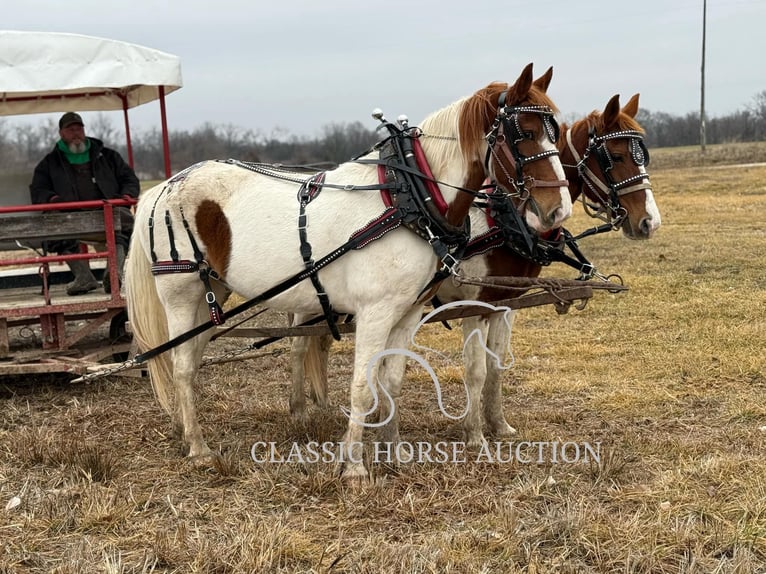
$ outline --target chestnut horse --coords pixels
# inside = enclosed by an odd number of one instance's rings
[[[199,425],[192,385],[212,330],[205,328],[205,318],[221,313],[217,306],[232,291],[274,309],[312,315],[325,311],[328,301],[335,312],[353,314],[356,319],[354,371],[350,387],[350,419],[340,446],[348,478],[367,475],[362,459],[364,416],[373,403],[366,372],[372,357],[386,348],[403,346],[423,310],[422,294],[433,282],[435,270],[449,268],[449,253],[435,253],[439,237],[424,240],[421,236],[431,232],[425,212],[416,220],[421,227],[416,234],[398,222],[378,232],[378,225],[386,225],[393,208],[383,206],[377,150],[325,173],[323,181],[303,174],[287,174],[260,164],[209,161],[196,165],[142,194],[138,206],[126,274],[129,320],[143,357],[147,358],[152,385],[161,406],[171,414],[174,430],[180,435],[190,457],[208,459],[212,454]],[[421,178],[437,185],[443,207],[441,227],[464,229],[471,203],[488,176],[508,191],[528,225],[540,234],[557,227],[571,214],[571,199],[552,134],[554,105],[546,93],[550,77],[543,83],[535,82],[530,63],[513,84],[494,83],[429,115],[417,129],[402,130],[404,138],[417,139],[432,176]],[[385,366],[388,373],[403,372],[404,362]],[[333,254],[354,240],[354,247],[336,259]],[[405,168],[385,164],[385,172],[406,173]],[[303,252],[308,242],[317,257],[316,263]],[[295,278],[288,289],[274,294],[275,287]],[[184,341],[167,352],[158,352],[174,341]],[[401,207],[403,186],[396,190]],[[373,365],[373,380],[377,380],[378,365]]]
[[[621,110],[618,95],[612,96],[602,112],[596,111],[571,126],[562,125],[558,145],[573,201],[580,197],[589,214],[603,219],[630,239],[649,239],[659,227],[661,220],[645,167],[649,158],[642,142],[643,130],[636,120],[639,97],[636,93]],[[496,437],[510,436],[517,431],[507,423],[503,413],[500,380],[503,367],[497,359],[506,357],[510,346],[513,310],[463,318],[462,326],[465,342],[465,376],[468,393],[468,413],[463,422],[465,440],[470,447],[478,446],[485,440],[482,430],[482,414],[489,431]],[[327,355],[331,341],[328,337],[310,337],[293,341],[293,386],[290,405],[294,414],[301,415],[304,409],[303,378],[309,379],[312,397],[321,407],[326,405]],[[500,276],[537,277],[541,271],[541,265],[519,255],[516,250],[505,245],[463,260],[459,269],[467,276]],[[507,290],[461,284],[447,280],[438,290],[438,299],[444,303],[459,301],[495,301],[510,297]],[[484,209],[473,208],[470,212],[472,236],[477,239],[490,231]],[[397,415],[383,429],[382,440],[398,441]],[[394,400],[400,395],[400,382],[393,381],[387,391]],[[381,420],[389,419],[387,402],[381,401]],[[468,337],[477,332],[481,337]]]

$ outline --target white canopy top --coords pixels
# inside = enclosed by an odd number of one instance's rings
[[[165,86],[165,95],[183,86],[179,57],[156,50],[124,42],[75,34],[0,30],[0,116],[53,112],[120,110],[137,106],[159,98],[158,86]]]

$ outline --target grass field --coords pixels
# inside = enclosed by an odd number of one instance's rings
[[[696,150],[654,150],[650,170],[664,225],[649,242],[630,242],[617,233],[585,239],[580,246],[603,273],[619,273],[631,290],[620,294],[596,293],[584,309],[559,316],[550,305],[520,311],[514,329],[514,366],[504,377],[504,407],[508,421],[520,431],[516,440],[600,444],[600,460],[584,461],[424,463],[374,467],[371,483],[352,488],[334,475],[332,464],[253,463],[249,450],[256,441],[274,442],[285,451],[294,442],[339,440],[347,421],[337,406],[346,404],[352,338],[335,345],[331,362],[333,407],[296,422],[288,415],[289,364],[287,354],[205,368],[198,379],[200,417],[210,445],[222,453],[215,469],[201,469],[185,462],[146,380],[113,378],[88,385],[72,385],[51,379],[0,382],[0,573],[297,572],[387,573],[448,572],[766,573],[766,223],[766,166],[721,164],[720,155],[745,165],[766,158],[765,146],[750,146],[747,151],[711,147],[702,159]],[[420,370],[409,367],[402,402],[402,439],[411,442],[461,441],[460,427],[439,413],[431,382]],[[452,413],[461,410],[460,334],[431,325],[424,342],[454,355],[455,363],[440,372]],[[578,210],[569,228],[576,231],[592,224]],[[550,266],[545,275],[571,277],[569,269]],[[236,344],[229,340],[209,352]]]

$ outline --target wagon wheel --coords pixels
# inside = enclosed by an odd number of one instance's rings
[[[111,319],[109,333],[110,341],[112,345],[117,345],[131,342],[132,336],[127,332],[126,325],[128,318],[126,310],[122,310]],[[129,356],[129,352],[119,352],[112,355],[114,362],[123,362],[127,360]]]

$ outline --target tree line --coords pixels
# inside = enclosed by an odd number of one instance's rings
[[[244,129],[234,125],[215,125],[208,123],[191,130],[170,130],[169,137],[173,173],[201,160],[233,158],[256,162],[323,166],[347,161],[372,146],[380,138],[373,127],[368,128],[359,121],[350,123],[332,123],[323,127],[316,137],[299,136],[283,132],[266,136],[260,131]],[[53,148],[57,135],[57,128],[53,120],[40,124],[12,124],[0,118],[0,174],[31,175],[36,163]],[[729,115],[707,119],[706,124],[706,143],[711,144],[766,140],[766,90],[754,96],[750,105]],[[640,109],[636,118],[646,131],[646,144],[649,148],[696,145],[700,143],[700,115],[694,111],[682,116]],[[135,168],[141,179],[163,179],[164,173],[161,132],[158,127],[131,133]],[[103,140],[107,145],[119,151],[127,158],[123,134],[106,115],[100,114],[87,127],[87,134]],[[570,123],[582,117],[570,114],[563,119]]]

